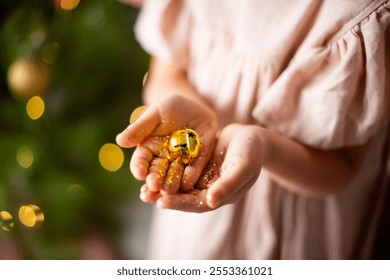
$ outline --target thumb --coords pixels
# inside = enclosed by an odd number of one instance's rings
[[[207,196],[207,204],[213,208],[228,200],[236,194],[241,193],[242,188],[243,190],[252,185],[259,175],[261,170],[262,164],[261,142],[255,137],[251,131],[247,129],[243,129],[233,136],[227,149],[221,168],[221,175],[209,188]]]
[[[157,108],[152,106],[145,110],[145,111],[135,122],[131,124],[123,131],[116,136],[116,141],[118,145],[124,148],[128,148],[136,146],[141,143],[159,126],[161,117]]]

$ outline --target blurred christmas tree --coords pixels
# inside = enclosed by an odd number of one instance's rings
[[[143,74],[147,71],[148,58],[135,41],[132,31],[137,11],[116,1],[104,0],[63,0],[42,1],[34,0],[2,0],[0,7],[0,204],[0,240],[9,239],[16,245],[21,258],[44,259],[81,259],[80,245],[90,232],[99,232],[112,238],[120,231],[120,221],[115,215],[115,208],[137,195],[139,184],[132,179],[126,164],[122,166],[123,152],[112,144],[101,150],[105,143],[115,143],[115,137],[127,124],[130,112],[140,104]],[[44,215],[44,223],[38,228],[22,226],[18,215],[21,205],[38,205]],[[125,162],[130,156],[129,151],[124,151]],[[28,218],[36,219],[33,212]]]

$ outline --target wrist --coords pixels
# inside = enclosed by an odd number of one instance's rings
[[[162,61],[157,59],[158,58],[153,58],[149,71],[148,77],[143,90],[143,100],[145,104],[150,105],[157,102],[161,99],[170,96],[175,95],[179,95],[199,99],[197,95],[195,90],[189,82],[187,76],[187,72],[176,64],[168,63]]]
[[[224,128],[225,134],[237,135],[239,132],[241,139],[241,145],[243,149],[247,148],[252,149],[251,156],[255,156],[257,163],[262,166],[270,161],[272,154],[272,137],[267,129],[258,125],[246,125],[235,123],[233,123]]]
[[[261,146],[262,152],[262,165],[264,166],[268,165],[270,161],[272,156],[273,144],[273,133],[267,129],[263,127],[259,126],[255,126],[256,133],[259,143],[260,148]]]

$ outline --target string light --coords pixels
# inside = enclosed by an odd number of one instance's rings
[[[45,104],[42,98],[38,96],[34,96],[27,102],[26,109],[27,114],[32,120],[36,120],[40,118],[43,114],[45,109]]]
[[[19,212],[19,218],[22,224],[26,226],[27,227],[33,227],[35,228],[40,227],[44,220],[44,215],[40,208],[38,206],[30,204],[25,206],[20,207]]]
[[[107,143],[102,146],[99,152],[99,159],[101,166],[105,169],[109,171],[114,172],[120,169],[120,168],[123,164],[124,160],[124,154],[122,150],[119,146],[116,145],[111,143]]]
[[[14,228],[14,223],[12,215],[9,212],[5,211],[1,211],[0,214],[0,228],[5,231],[9,232],[10,231]]]

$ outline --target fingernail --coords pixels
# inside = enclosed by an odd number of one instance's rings
[[[208,195],[207,193],[206,200],[208,205],[213,208],[215,207],[215,204],[213,195],[209,193]]]
[[[139,196],[142,201],[145,201],[146,199],[146,194],[144,193],[140,193],[140,196]]]
[[[120,133],[116,135],[116,139],[115,137],[117,143],[119,143],[121,139],[120,136],[121,138],[121,133]]]
[[[162,200],[160,199],[158,199],[156,203],[156,206],[162,209],[164,208],[164,204]]]

